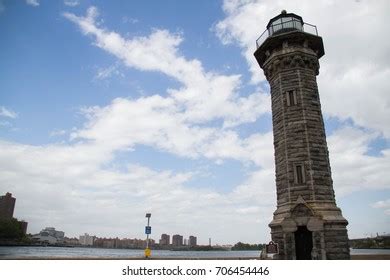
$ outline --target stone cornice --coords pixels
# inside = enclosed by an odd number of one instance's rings
[[[287,70],[295,68],[304,68],[313,70],[316,75],[320,74],[319,73],[319,66],[320,68],[319,62],[316,56],[309,54],[305,52],[297,51],[293,51],[289,52],[281,52],[276,54],[274,53],[269,57],[263,66],[264,73],[267,79],[268,80],[272,79],[276,73],[281,72],[279,71]]]

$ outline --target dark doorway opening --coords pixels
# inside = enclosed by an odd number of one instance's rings
[[[298,230],[295,233],[295,239],[296,259],[299,260],[311,260],[311,253],[313,246],[312,236],[312,232],[308,230],[306,226],[298,226]]]

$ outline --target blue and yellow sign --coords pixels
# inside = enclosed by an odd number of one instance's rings
[[[145,229],[145,234],[151,234],[151,226],[146,226]]]

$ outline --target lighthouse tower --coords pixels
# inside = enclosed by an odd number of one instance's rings
[[[336,205],[323,120],[316,77],[319,73],[319,60],[324,54],[324,50],[322,38],[318,36],[316,27],[303,22],[302,18],[296,14],[283,12],[269,21],[267,28],[257,41],[257,49],[254,54],[270,85],[271,93],[276,175],[277,208],[270,224],[272,239],[279,247],[279,253],[273,257],[279,259],[350,259],[347,231],[346,227],[348,223],[341,211]]]

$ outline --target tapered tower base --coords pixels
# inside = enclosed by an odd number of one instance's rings
[[[331,204],[322,204],[322,209],[318,208],[318,202],[311,206],[300,197],[295,203],[288,206],[278,208],[274,215],[274,219],[270,224],[272,240],[279,245],[279,254],[274,255],[274,259],[280,259],[284,260],[293,259],[326,259],[330,260],[335,259],[350,259],[348,239],[347,231],[346,227],[348,223],[346,219],[342,217],[340,209]]]

